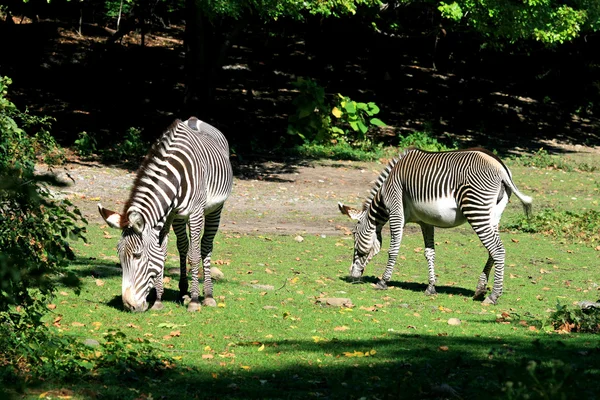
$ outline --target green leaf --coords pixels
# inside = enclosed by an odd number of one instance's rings
[[[378,118],[372,118],[370,121],[371,124],[380,127],[385,127],[388,125],[383,122],[383,121]]]
[[[349,114],[355,114],[356,112],[356,102],[352,101],[350,101],[343,104],[343,106]]]

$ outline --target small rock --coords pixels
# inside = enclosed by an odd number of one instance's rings
[[[448,325],[454,326],[458,326],[461,325],[462,321],[460,319],[456,318],[451,318],[447,321]]]
[[[250,286],[256,289],[263,290],[274,290],[274,286],[270,285],[257,284],[253,284]]]
[[[224,275],[222,271],[219,268],[215,267],[211,267],[211,278],[216,281],[224,279]]]
[[[86,339],[84,342],[85,345],[92,347],[99,346],[100,343],[97,340],[93,339]]]
[[[302,236],[298,235],[293,239],[297,242],[300,243],[304,241],[304,238]]]
[[[345,307],[349,308],[354,306],[353,305],[351,299],[347,298],[319,298],[315,301],[322,305],[328,306]]]

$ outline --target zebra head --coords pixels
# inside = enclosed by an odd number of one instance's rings
[[[354,247],[353,262],[350,268],[350,275],[354,278],[359,278],[363,275],[365,267],[370,261],[381,249],[381,237],[374,223],[370,221],[365,210],[358,210],[339,203],[337,204],[341,212],[357,222],[353,230],[354,242]]]
[[[125,215],[106,209],[98,204],[99,211],[105,221],[109,226],[122,230],[122,234],[117,246],[118,252],[123,273],[122,278],[122,298],[125,309],[135,312],[142,312],[147,310],[148,304],[146,299],[150,291],[154,287],[156,277],[160,275],[164,260],[163,250],[159,243],[159,235],[155,230],[145,224],[143,216],[138,210],[130,208]]]

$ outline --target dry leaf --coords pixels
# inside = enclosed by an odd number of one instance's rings
[[[449,349],[449,347],[444,345],[443,346],[439,346],[438,350],[439,349],[441,351],[448,351]]]
[[[345,331],[349,329],[349,327],[347,326],[338,326],[334,328],[334,331]]]
[[[48,304],[47,307],[48,309],[52,310],[56,309],[56,305],[54,304]]]
[[[178,337],[181,336],[181,332],[178,330],[174,331],[172,331],[170,332],[170,336],[174,337]]]
[[[203,354],[202,357],[202,359],[213,359],[214,357],[214,355],[210,354]]]
[[[85,324],[78,322],[73,322],[71,325],[75,327],[81,327],[85,326]]]
[[[95,282],[97,286],[102,286],[106,283],[100,279],[96,279]]]

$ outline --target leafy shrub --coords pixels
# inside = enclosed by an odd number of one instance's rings
[[[564,211],[558,211],[551,209],[544,209],[529,218],[521,216],[515,221],[506,224],[505,228],[528,233],[540,233],[546,235],[578,242],[582,242],[592,245],[600,242],[600,212],[595,210],[587,210],[582,212]]]
[[[400,137],[399,145],[398,145],[401,149],[413,146],[426,151],[444,151],[451,150],[456,148],[456,146],[449,147],[439,141],[426,132],[417,131],[403,137]]]
[[[585,310],[580,308],[570,308],[565,305],[560,304],[560,301],[557,305],[557,310],[552,313],[549,318],[549,324],[556,330],[569,332],[592,333],[600,333],[600,309],[596,308],[590,308]]]
[[[296,108],[295,112],[288,118],[288,134],[302,138],[304,143],[313,143],[319,145],[335,145],[339,143],[348,144],[353,147],[373,146],[367,135],[369,129],[374,126],[380,127],[387,126],[382,121],[374,116],[380,112],[379,108],[374,102],[364,103],[354,101],[348,97],[338,94],[335,100],[331,103],[326,100],[325,89],[312,80],[299,78],[292,85],[299,90],[299,95],[291,102]],[[336,117],[333,121],[331,116]]]
[[[121,162],[128,161],[138,161],[146,155],[148,149],[148,145],[142,141],[140,128],[130,127],[125,134],[122,141],[116,144],[117,145],[102,152],[102,158],[106,161],[117,161]]]
[[[53,176],[35,176],[34,171],[36,156],[35,140],[22,129],[19,124],[33,129],[37,123],[45,128],[49,126],[48,118],[39,118],[20,111],[6,97],[9,78],[0,78],[0,128],[2,132],[0,139],[0,294],[0,320],[10,318],[13,311],[10,307],[15,305],[30,306],[52,294],[56,283],[55,278],[64,268],[73,254],[67,242],[67,238],[84,239],[84,229],[81,224],[86,223],[78,209],[66,200],[55,200],[49,190],[45,188],[44,183],[60,184]]]
[[[304,141],[315,141],[321,143],[325,142],[330,138],[331,118],[330,108],[325,99],[325,90],[313,80],[300,77],[292,84],[299,92],[298,96],[291,102],[295,107],[295,111],[288,119],[288,134],[298,136]]]
[[[75,150],[79,156],[84,157],[90,157],[97,152],[97,142],[94,136],[86,132],[80,132],[77,139],[74,142],[74,146]]]
[[[367,141],[367,132],[371,126],[386,127],[384,122],[374,116],[380,112],[379,107],[374,102],[364,103],[353,101],[349,97],[338,94],[338,104],[332,108],[331,113],[345,125],[349,126],[354,133],[356,133],[356,137],[352,138],[351,131],[336,126],[331,127],[331,136],[339,136],[361,143]]]

